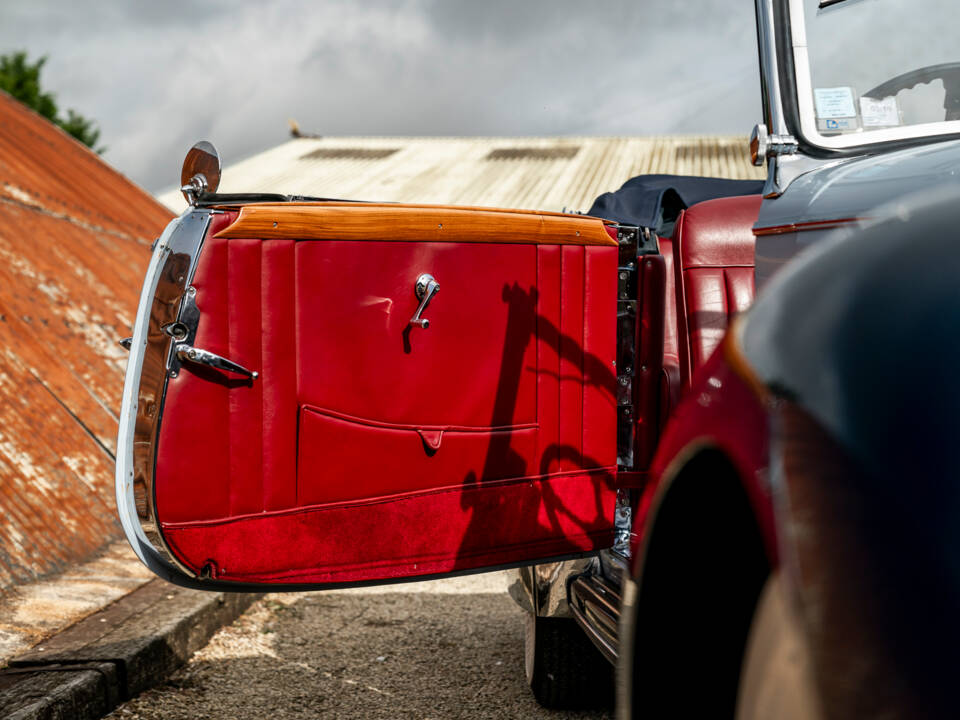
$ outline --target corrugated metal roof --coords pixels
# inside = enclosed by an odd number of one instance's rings
[[[115,342],[130,331],[151,242],[170,218],[170,212],[72,138],[6,95],[0,92],[0,590],[89,556],[118,536],[113,495],[113,455],[126,354]]]
[[[348,199],[491,206],[549,210],[586,210],[600,193],[617,189],[630,177],[648,173],[670,173],[742,179],[763,178],[763,171],[749,163],[747,138],[726,136],[680,136],[672,137],[623,137],[507,138],[357,137],[297,138],[224,169],[220,192],[273,192]],[[179,213],[186,206],[178,190],[161,193],[157,199]]]

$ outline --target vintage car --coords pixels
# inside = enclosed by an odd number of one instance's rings
[[[617,665],[617,706],[620,717],[927,717],[956,715],[953,686],[960,663],[960,462],[957,447],[960,257],[954,238],[960,214],[960,62],[954,62],[957,10],[946,0],[756,0],[764,115],[748,150],[769,172],[765,183],[743,185],[691,178],[643,177],[598,200],[589,215],[216,194],[220,160],[207,142],[194,146],[181,179],[192,206],[169,225],[154,247],[133,330],[117,448],[117,501],[123,528],[135,552],[159,577],[208,590],[316,589],[521,567],[512,595],[527,609],[527,677],[538,700],[553,707],[583,706],[612,692],[611,664]]]

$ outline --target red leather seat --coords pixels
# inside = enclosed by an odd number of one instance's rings
[[[666,273],[665,282],[665,291],[662,376],[660,402],[660,423],[662,427],[680,396],[681,388],[680,357],[678,331],[675,269],[674,268],[674,241],[670,238],[659,238],[660,252],[664,260]]]
[[[713,352],[721,342],[732,316],[748,308],[755,296],[754,261],[755,240],[752,229],[759,212],[762,196],[750,195],[709,200],[695,205],[681,213],[676,225],[672,244],[676,301],[678,361],[683,386],[688,386],[694,372]],[[668,299],[667,320],[669,324],[670,311]]]

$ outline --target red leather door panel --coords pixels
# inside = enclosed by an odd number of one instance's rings
[[[189,570],[227,580],[270,583],[328,583],[417,576],[566,555],[600,548],[612,542],[616,440],[615,370],[616,246],[509,242],[253,239],[214,237],[225,220],[206,239],[193,281],[200,318],[195,344],[260,372],[254,382],[187,364],[169,381],[159,438],[155,479],[156,511],[167,546]],[[413,285],[421,272],[433,274],[441,288],[422,315],[431,321],[428,329],[408,325],[418,305]]]
[[[537,284],[537,246],[443,243],[348,242],[298,242],[296,249],[296,327],[299,357],[304,360],[297,372],[300,398],[304,404],[377,421],[438,426],[486,427],[531,423],[536,421],[536,306],[528,294]],[[413,285],[421,272],[433,274],[441,288],[422,315],[430,320],[429,329],[411,328],[408,323],[419,305]],[[496,407],[496,389],[504,361],[517,371],[511,401]]]

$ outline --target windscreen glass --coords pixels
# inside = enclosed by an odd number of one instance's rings
[[[952,121],[960,121],[960,0],[795,0],[792,7],[794,57],[802,127],[806,137],[841,146],[929,134],[959,131]]]

